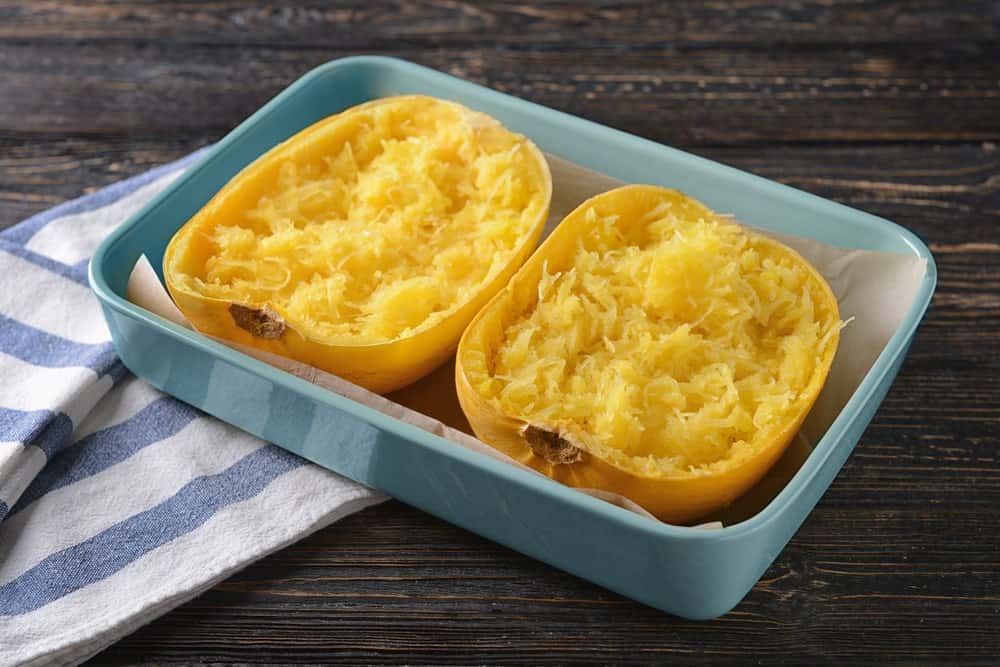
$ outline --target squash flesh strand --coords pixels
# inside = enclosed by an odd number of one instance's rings
[[[569,269],[558,273],[543,269],[536,302],[506,327],[501,341],[476,381],[478,391],[504,413],[528,423],[558,425],[607,459],[660,474],[711,468],[750,453],[765,433],[785,423],[841,324],[837,315],[817,307],[824,297],[808,269],[724,218],[683,219],[662,205],[647,212],[638,224],[587,210],[587,233],[579,240]]]
[[[319,160],[285,160],[275,181],[243,216],[224,220],[199,231],[209,247],[208,260],[189,274],[176,277],[181,287],[204,296],[235,303],[275,305],[289,322],[319,340],[349,340],[354,344],[375,344],[397,339],[431,328],[475,295],[482,286],[506,268],[547,200],[534,175],[538,170],[520,138],[495,125],[479,124],[451,105],[434,105],[408,117],[392,104],[372,109],[354,125],[348,137]]]

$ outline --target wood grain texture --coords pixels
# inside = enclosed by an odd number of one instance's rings
[[[225,0],[202,2],[0,2],[0,228],[68,198],[183,155],[219,137],[306,70],[331,58],[358,52],[396,54],[535,101],[667,143],[897,221],[919,234],[936,253],[939,289],[899,377],[850,460],[809,518],[756,587],[735,610],[711,624],[687,622],[656,612],[394,502],[360,513],[264,560],[103,652],[94,664],[232,663],[543,664],[585,663],[836,664],[849,663],[996,664],[1000,649],[1000,237],[1000,7],[995,2],[875,1],[611,3],[301,2],[294,9]]]
[[[780,141],[974,140],[995,138],[1000,132],[996,108],[1000,90],[995,64],[1000,58],[998,4],[925,2],[775,3],[750,0],[738,3],[599,3],[585,8],[571,3],[542,3],[380,2],[347,6],[312,3],[290,9],[230,2],[182,3],[134,3],[0,2],[0,100],[0,128],[19,133],[102,134],[120,132],[173,135],[213,129],[222,134],[304,72],[332,58],[362,52],[400,56],[544,104],[668,143],[746,143]]]
[[[181,157],[210,142],[209,138],[144,139],[130,137],[114,141],[67,137],[16,139],[0,135],[0,229],[16,223],[41,210],[49,208],[63,201],[92,192],[102,187]]]
[[[0,0],[0,37],[26,41],[135,40],[137,35],[176,44],[211,43],[263,45],[290,42],[302,46],[328,46],[332,40],[355,49],[394,44],[425,48],[437,47],[443,34],[455,42],[479,47],[487,34],[491,43],[562,48],[569,42],[618,50],[671,39],[679,43],[733,46],[786,44],[933,43],[956,40],[967,43],[996,39],[995,22],[1000,16],[997,5],[987,0],[948,4],[937,0],[832,2],[827,0],[787,3],[770,0],[741,0],[727,3],[690,0],[667,3],[627,1],[585,3],[556,1],[517,3],[499,1],[403,0],[360,3],[302,1],[292,7],[225,0],[208,0],[201,2],[97,1],[84,4],[45,0],[32,3]]]
[[[617,52],[570,43],[562,51],[455,45],[445,33],[436,48],[365,48],[365,52],[403,57],[497,89],[659,141],[674,144],[743,144],[764,142],[990,140],[1000,135],[1000,118],[992,112],[1000,101],[1000,82],[995,75],[1000,46],[996,43],[977,44],[968,54],[937,46],[794,47],[785,52],[753,47],[679,49],[666,45],[631,48]],[[0,49],[0,100],[0,127],[21,135],[134,133],[171,136],[209,130],[222,134],[309,69],[358,50],[340,47],[173,45],[157,41],[9,44]]]

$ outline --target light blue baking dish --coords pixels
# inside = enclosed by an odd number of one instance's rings
[[[353,57],[330,62],[308,73],[236,128],[158,197],[114,232],[98,249],[90,265],[90,285],[100,301],[118,352],[127,367],[159,388],[218,417],[348,477],[384,491],[398,499],[497,542],[659,609],[691,619],[709,619],[725,613],[739,602],[777,556],[828,487],[864,431],[896,375],[936,284],[936,269],[928,249],[913,234],[888,221],[698,157],[500,93],[404,61],[378,57]],[[911,254],[927,259],[927,269],[914,304],[870,372],[796,474],[763,510],[746,520],[716,531],[664,525],[466,449],[287,374],[173,324],[129,303],[124,296],[130,271],[141,253],[159,270],[165,246],[177,229],[238,171],[274,145],[321,118],[367,100],[402,93],[419,93],[452,99],[492,115],[512,129],[531,137],[543,150],[624,181],[660,184],[685,191],[717,210],[734,211],[744,223],[842,246]]]

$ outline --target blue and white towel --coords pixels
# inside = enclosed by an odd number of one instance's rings
[[[103,237],[178,176],[198,154],[52,209],[0,233],[0,665],[79,663],[147,622],[195,596],[251,562],[349,514],[385,499],[381,494],[326,471],[163,394],[128,373],[116,357],[102,315],[86,283],[87,260]]]

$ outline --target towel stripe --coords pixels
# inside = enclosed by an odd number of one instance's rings
[[[38,266],[50,272],[68,279],[83,286],[88,288],[87,267],[89,259],[74,265],[64,264],[4,239],[0,239],[0,251],[20,258]]]
[[[0,467],[3,471],[3,477],[0,481],[0,497],[8,509],[31,483],[36,475],[43,469],[47,459],[46,453],[37,447],[18,442],[14,443],[4,443],[4,458]],[[0,570],[4,564],[2,553],[4,548],[8,546],[9,538],[3,536],[6,523],[0,523]],[[12,444],[16,446],[11,448]]]
[[[17,278],[13,284],[5,283],[5,289],[0,289],[0,314],[28,325],[79,343],[90,344],[106,343],[111,338],[98,303],[87,287],[74,283],[31,262],[7,253],[0,252],[0,276]]]
[[[304,460],[271,445],[251,453],[220,474],[195,478],[170,499],[144,512],[135,515],[81,543],[53,554],[17,578],[0,587],[0,616],[14,616],[28,613],[87,585],[111,576],[146,553],[201,526],[219,510],[231,504],[254,497],[277,477],[304,464]]]
[[[188,405],[169,397],[164,397],[155,401],[126,421],[94,433],[63,450],[48,463],[10,511],[9,515],[13,516],[38,498],[53,490],[81,481],[125,460],[144,448],[174,435],[203,413]]]
[[[113,362],[106,372],[106,376],[111,378],[114,383],[117,383],[129,373],[128,370],[120,359],[119,360],[116,355]]]
[[[30,411],[22,411],[0,407],[0,432],[4,433],[6,438],[11,438],[39,448],[50,458],[67,443],[73,430],[73,424],[67,415],[46,410]]]
[[[0,664],[26,662],[31,660],[66,663],[78,662],[201,592],[247,564],[348,515],[382,501],[384,497],[313,466],[302,466],[275,479],[261,494],[221,509],[200,527],[141,557],[111,576],[57,600],[33,612],[14,617],[0,618],[0,635],[9,641],[0,644]]]
[[[52,490],[0,524],[0,585],[15,579],[50,555],[91,538],[138,513],[148,510],[170,499],[194,478],[223,472],[253,451],[268,444],[227,424],[206,416],[196,420],[173,436],[152,444],[120,463],[74,484]],[[14,497],[18,497],[42,466],[38,465]],[[44,454],[33,446],[28,453],[34,452],[44,462]],[[12,506],[7,494],[0,494]]]
[[[0,351],[36,366],[51,367],[64,367],[79,366],[89,368],[100,375],[108,372],[117,359],[111,342],[83,343],[70,340],[0,314]]]
[[[96,432],[124,422],[155,401],[165,395],[147,383],[129,374],[95,406],[94,410],[78,423],[73,435],[74,443]]]
[[[54,219],[32,236],[24,246],[27,250],[37,253],[68,266],[77,265],[88,260],[105,236],[137,212],[156,196],[165,187],[181,174],[181,170],[176,170],[144,185],[97,210],[84,213],[70,214]]]
[[[94,385],[100,377],[95,371],[85,367],[43,367],[28,363],[0,351],[0,407],[24,411],[43,410],[63,411],[72,415],[67,408],[75,403],[80,391]]]

